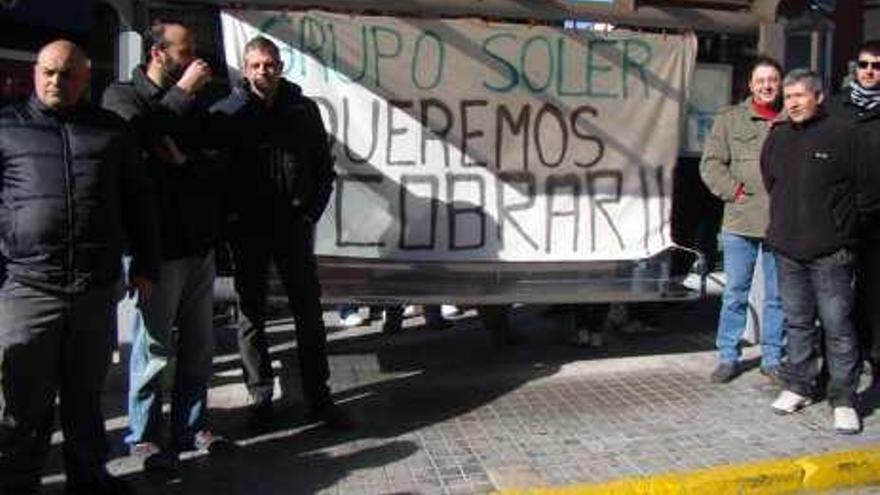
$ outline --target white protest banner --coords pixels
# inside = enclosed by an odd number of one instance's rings
[[[222,24],[227,62],[234,73],[240,69],[243,45],[254,36],[263,34],[280,45],[285,76],[319,104],[329,133],[333,136],[338,178],[333,199],[319,226],[317,249],[320,254],[403,260],[462,260],[541,261],[634,259],[649,256],[671,246],[669,224],[672,169],[678,153],[684,102],[697,51],[694,35],[643,34],[628,31],[576,32],[550,27],[495,23],[472,19],[438,20],[335,14],[319,11],[285,12],[224,10]]]

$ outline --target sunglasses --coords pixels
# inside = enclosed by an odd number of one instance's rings
[[[863,69],[867,69],[869,68],[873,70],[880,70],[880,61],[871,62],[869,61],[859,60],[857,63],[858,68]]]

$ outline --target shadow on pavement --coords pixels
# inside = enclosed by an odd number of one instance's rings
[[[328,346],[332,371],[336,399],[357,425],[348,433],[333,433],[305,421],[294,347],[281,347],[272,357],[283,364],[278,373],[282,393],[275,422],[256,433],[247,428],[247,411],[241,407],[211,409],[211,428],[239,445],[233,452],[184,460],[178,478],[153,480],[140,471],[125,476],[137,485],[139,493],[315,493],[362,469],[391,465],[418,454],[422,441],[420,429],[464,415],[534,380],[553,375],[564,364],[580,360],[710,350],[717,313],[716,300],[670,306],[659,312],[657,331],[641,334],[616,334],[607,336],[602,348],[564,346],[567,319],[542,315],[539,308],[517,308],[512,316],[513,326],[526,340],[515,348],[494,349],[476,317],[458,318],[454,329],[434,331],[412,326],[390,337],[377,332],[331,339]],[[239,373],[225,373],[239,368],[234,329],[219,329],[213,387],[239,387],[241,397],[245,394]],[[107,398],[107,418],[116,418],[109,433],[113,457],[124,456],[122,441],[125,431],[125,390],[118,387]],[[289,324],[270,333],[272,345],[291,344],[294,336]],[[61,484],[52,484],[46,493],[60,493]],[[61,471],[56,452],[51,472]],[[115,365],[113,373],[125,375],[125,366]],[[428,473],[422,483],[434,483]]]

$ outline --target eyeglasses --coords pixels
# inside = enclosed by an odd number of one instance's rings
[[[880,61],[871,62],[863,60],[860,60],[856,63],[859,69],[863,69],[880,70]]]

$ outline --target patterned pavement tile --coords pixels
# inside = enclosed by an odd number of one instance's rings
[[[333,389],[344,410],[356,421],[357,429],[344,433],[329,432],[305,422],[296,369],[291,324],[284,320],[270,329],[279,371],[279,419],[258,435],[247,430],[245,420],[246,398],[235,354],[234,332],[218,328],[217,373],[209,395],[213,427],[240,446],[232,456],[196,456],[184,461],[179,478],[159,481],[146,475],[123,451],[120,440],[124,432],[124,369],[116,365],[105,399],[113,449],[110,469],[134,481],[140,493],[307,494],[484,494],[503,487],[564,485],[856,448],[880,441],[880,421],[874,413],[866,417],[863,435],[844,437],[831,432],[830,410],[824,401],[789,417],[774,415],[768,407],[777,392],[753,368],[728,385],[713,385],[706,379],[715,362],[712,346],[718,300],[709,300],[689,306],[671,305],[659,314],[661,332],[637,335],[610,334],[601,349],[564,346],[552,320],[531,307],[515,311],[514,322],[527,344],[511,349],[493,349],[470,311],[453,330],[432,333],[413,324],[392,338],[381,334],[378,326],[341,330],[331,328],[329,347]],[[59,494],[63,489],[57,447],[45,479],[47,494]],[[870,387],[863,396],[863,406],[870,412],[880,405],[880,391]],[[757,348],[749,347],[744,352],[746,366],[756,365]]]

